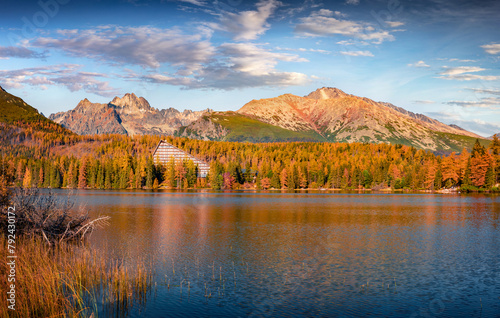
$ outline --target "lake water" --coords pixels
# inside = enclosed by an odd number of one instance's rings
[[[329,317],[500,317],[500,196],[474,195],[307,193],[179,192],[114,191],[75,191],[76,202],[85,204],[92,216],[111,215],[110,227],[92,233],[90,244],[108,252],[102,257],[124,257],[130,260],[140,257],[154,259],[156,292],[150,295],[145,305],[134,306],[128,313],[129,317],[276,317],[308,316]],[[66,191],[58,191],[57,195],[66,195]]]

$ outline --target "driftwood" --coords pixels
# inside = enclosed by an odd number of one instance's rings
[[[96,227],[100,227],[108,224],[109,216],[101,216],[95,219],[90,219],[89,215],[85,212],[83,207],[75,207],[74,203],[71,199],[71,194],[65,198],[61,198],[54,195],[51,191],[43,192],[36,188],[24,189],[18,188],[13,190],[9,201],[9,205],[15,207],[16,233],[19,236],[40,236],[51,245],[55,243],[60,243],[64,241],[82,240],[93,232]],[[1,210],[0,216],[1,232],[7,231],[7,208]]]

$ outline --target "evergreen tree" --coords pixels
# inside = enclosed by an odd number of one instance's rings
[[[154,179],[153,172],[153,166],[152,162],[148,161],[148,166],[147,164],[146,170],[147,174],[146,175],[146,187],[147,189],[151,189],[153,185],[153,177]]]
[[[372,183],[373,179],[369,171],[368,170],[364,170],[363,173],[363,186],[368,189],[371,188]]]
[[[67,187],[70,188],[75,188],[76,182],[76,177],[74,172],[75,168],[74,166],[75,166],[73,161],[71,161],[67,173]]]

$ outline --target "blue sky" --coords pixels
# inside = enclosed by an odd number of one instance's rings
[[[236,110],[253,99],[274,97],[286,93],[304,95],[323,86],[337,87],[348,93],[394,104],[414,112],[422,113],[448,124],[456,124],[484,136],[500,132],[500,1],[427,1],[379,0],[307,1],[179,0],[57,0],[19,1],[3,0],[0,15],[0,85],[10,92],[21,97],[45,114],[71,109],[83,98],[96,102],[107,103],[114,97],[132,92],[145,98],[156,108]]]

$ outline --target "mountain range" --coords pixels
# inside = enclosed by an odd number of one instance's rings
[[[460,151],[465,147],[470,149],[477,138],[486,142],[485,138],[454,125],[447,125],[423,115],[413,113],[389,103],[377,102],[367,98],[348,94],[336,88],[323,87],[305,96],[286,94],[273,98],[253,100],[246,104],[237,111],[229,111],[217,112],[209,109],[202,111],[185,110],[181,112],[173,108],[159,110],[151,106],[147,100],[134,94],[125,94],[122,98],[116,97],[107,104],[92,103],[87,99],[81,100],[74,109],[50,115],[51,120],[78,134],[115,134],[136,135],[149,134],[172,135],[208,140],[263,142],[290,141],[387,143],[403,144],[440,153],[448,153],[452,151]],[[0,87],[0,120],[11,122],[24,115],[39,120],[47,120],[34,108],[26,104],[23,100],[8,93]]]
[[[454,125],[447,125],[424,115],[413,113],[389,103],[377,102],[367,98],[348,94],[336,88],[323,87],[303,97],[287,94],[272,98],[251,101],[235,112],[213,112],[205,115],[185,127],[181,127],[177,134],[181,136],[218,140],[266,142],[271,141],[308,141],[337,142],[394,143],[409,145],[438,152],[461,151],[464,147],[470,147],[476,138],[484,139],[480,136]]]
[[[92,103],[87,99],[81,100],[75,108],[66,112],[60,112],[49,116],[49,118],[76,133],[81,135],[100,134],[115,134],[138,135],[151,134],[172,135],[179,127],[189,124],[211,110],[201,111],[196,111],[186,110],[181,112],[173,108],[163,109],[161,110],[151,107],[148,101],[142,97],[138,97],[133,94],[125,94],[122,98],[116,97],[110,102],[106,104]]]

